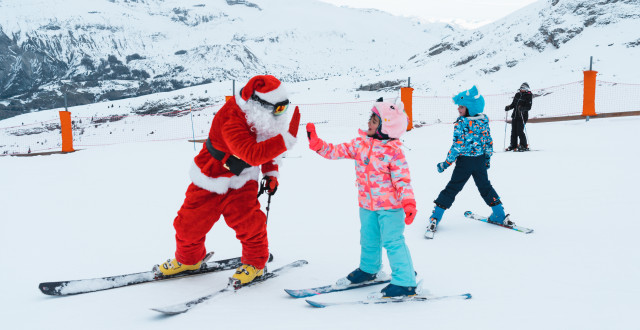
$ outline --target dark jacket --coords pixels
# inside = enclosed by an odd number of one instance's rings
[[[522,92],[520,91],[515,94],[515,95],[511,104],[506,107],[505,111],[512,109],[516,110],[512,114],[511,118],[515,118],[515,116],[523,116],[525,119],[528,118],[528,112],[532,106],[532,93],[529,91]]]

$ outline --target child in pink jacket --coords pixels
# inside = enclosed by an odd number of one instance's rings
[[[349,142],[336,145],[327,143],[317,137],[314,123],[307,123],[307,130],[310,148],[327,159],[355,159],[356,183],[358,188],[361,228],[361,255],[359,268],[350,273],[346,278],[338,281],[337,285],[342,286],[374,281],[381,268],[382,254],[382,246],[386,249],[392,272],[391,283],[382,290],[383,298],[412,296],[416,294],[416,279],[411,257],[403,235],[405,224],[411,224],[416,215],[416,204],[410,180],[409,168],[401,148],[402,144],[398,138],[405,133],[408,125],[408,118],[404,111],[403,103],[395,104],[384,102],[376,102],[373,106],[367,132],[359,130],[360,137],[354,139]]]

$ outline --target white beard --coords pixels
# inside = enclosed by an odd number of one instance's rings
[[[246,115],[247,122],[250,126],[252,131],[256,133],[257,139],[256,137],[257,142],[261,142],[278,135],[284,133],[288,130],[289,121],[291,116],[289,112],[278,116],[273,115],[270,111],[262,107],[257,101],[249,100],[248,102],[240,107]]]

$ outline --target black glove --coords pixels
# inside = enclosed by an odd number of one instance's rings
[[[505,106],[505,111],[509,111],[510,109],[510,107],[509,106]]]

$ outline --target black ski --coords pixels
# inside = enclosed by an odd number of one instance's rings
[[[187,312],[188,311],[202,303],[216,297],[235,292],[240,289],[261,283],[271,278],[277,277],[278,275],[287,270],[308,264],[307,260],[298,260],[267,273],[261,277],[245,285],[238,285],[235,279],[230,279],[229,284],[224,288],[209,294],[186,302],[168,306],[156,308],[151,309],[166,315],[175,315]]]
[[[40,283],[39,288],[41,292],[47,295],[60,296],[74,295],[111,289],[145,283],[205,274],[220,271],[234,269],[242,265],[240,257],[214,261],[206,261],[214,254],[210,251],[205,258],[201,268],[198,270],[189,271],[177,274],[173,276],[163,276],[153,271],[119,275],[99,278]],[[273,260],[273,255],[270,255],[269,261]]]

